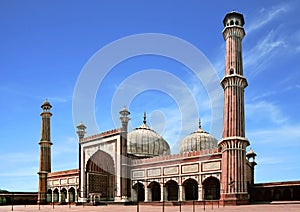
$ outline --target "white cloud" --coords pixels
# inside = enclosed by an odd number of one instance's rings
[[[283,48],[286,48],[286,38],[284,37],[279,37],[277,32],[278,28],[277,30],[273,30],[268,33],[267,35],[257,42],[257,44],[253,47],[246,49],[245,53],[244,64],[244,68],[250,70],[251,70],[250,75],[254,76],[263,70],[265,70],[265,67],[272,61],[281,53]]]
[[[300,142],[299,144],[300,136],[300,124],[284,124],[286,125],[282,125],[268,129],[264,129],[260,130],[256,128],[254,132],[251,131],[247,133],[247,137],[251,138],[251,143],[255,145],[257,142],[257,146],[259,144],[265,144],[267,145],[271,143],[273,145],[277,147],[283,146],[286,147],[300,147]]]
[[[250,120],[258,122],[262,122],[270,124],[270,123],[275,124],[280,124],[286,122],[288,119],[285,114],[283,114],[279,106],[274,103],[269,102],[265,101],[256,101],[251,103],[247,103],[245,106],[245,110],[247,119]]]
[[[283,14],[288,12],[290,10],[290,6],[287,4],[280,4],[270,9],[266,9],[264,8],[260,10],[259,14],[256,15],[248,25],[247,30],[247,34],[249,34],[256,30],[260,29],[261,28],[271,22],[275,19],[279,17]]]
[[[66,136],[56,142],[52,149],[53,155],[59,155],[69,153],[77,153],[78,151],[78,141],[76,137],[68,136]]]

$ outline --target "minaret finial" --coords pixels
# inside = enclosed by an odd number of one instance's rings
[[[144,116],[143,119],[144,117],[143,123],[146,124],[146,112],[144,112]]]

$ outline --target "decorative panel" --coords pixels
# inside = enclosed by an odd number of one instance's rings
[[[67,184],[67,179],[61,179],[61,185],[63,185]]]
[[[76,178],[69,178],[68,183],[70,184],[74,184],[76,182],[75,179]]]
[[[161,174],[161,169],[159,168],[155,168],[157,169],[148,169],[147,172],[147,176],[149,177],[160,176]]]
[[[53,183],[53,185],[59,185],[59,180],[54,180]]]
[[[140,178],[145,176],[144,170],[140,170],[136,171],[133,171],[132,173],[132,177],[135,178]]]
[[[220,170],[221,168],[220,161],[215,161],[217,162],[210,162],[202,163],[202,171],[207,171]]]
[[[182,173],[188,173],[199,172],[199,165],[197,164],[193,164],[189,165],[183,165],[182,168]]]
[[[178,166],[174,166],[172,167],[165,167],[163,170],[164,175],[167,175],[178,174]]]

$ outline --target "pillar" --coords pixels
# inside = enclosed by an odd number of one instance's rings
[[[165,186],[164,188],[164,184],[160,184],[161,188],[161,201],[160,199],[161,202],[164,201],[165,197],[164,199],[164,192],[165,194],[164,190]]]
[[[52,204],[54,201],[54,191],[52,189],[51,191],[52,199],[51,197],[52,200]]]
[[[182,185],[179,185],[179,201],[183,201],[183,190],[184,190]]]
[[[59,197],[58,201],[60,204],[62,200],[61,195],[61,190],[58,190],[58,197]]]
[[[148,189],[147,185],[145,185],[145,202],[148,202],[148,193],[149,187]]]
[[[199,184],[198,187],[198,201],[202,201],[203,199],[203,190],[202,185]]]
[[[69,199],[69,190],[67,190],[67,193],[66,202],[70,202]]]

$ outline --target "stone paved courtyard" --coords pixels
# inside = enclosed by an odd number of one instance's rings
[[[74,205],[70,206],[66,205],[62,206],[56,205],[53,207],[49,205],[39,207],[35,205],[26,206],[22,205],[23,206],[17,205],[19,206],[13,206],[13,211],[90,211],[113,212],[133,212],[137,211],[137,206],[122,206],[118,205],[100,206],[76,206]],[[300,211],[300,204],[290,203],[292,204],[262,204],[254,205],[232,206],[224,206],[226,207],[220,206],[219,209],[216,205],[215,207],[208,206],[204,209],[204,207],[199,205],[195,205],[195,211],[217,211],[223,212],[240,211],[246,211],[256,212],[263,211],[263,212]],[[162,212],[162,206],[140,205],[139,208],[139,212]],[[164,212],[180,212],[180,206],[165,206]],[[193,205],[185,205],[181,207],[181,212],[193,212]],[[0,206],[0,211],[12,211],[12,206]]]

